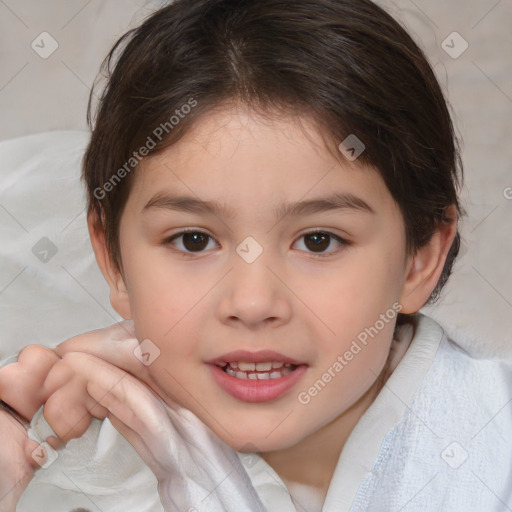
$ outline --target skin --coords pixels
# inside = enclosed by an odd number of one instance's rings
[[[33,476],[34,470],[37,466],[30,454],[38,447],[37,443],[28,439],[24,427],[8,413],[0,410],[0,429],[3,439],[9,439],[9,454],[3,454],[0,460],[0,500],[1,510],[14,511],[17,501]]]
[[[138,340],[150,339],[162,352],[149,368],[151,386],[163,397],[169,397],[191,410],[223,440],[239,451],[250,442],[287,483],[302,482],[317,488],[324,496],[345,440],[407,348],[397,350],[393,361],[388,361],[395,321],[389,322],[355,358],[306,406],[298,402],[297,394],[308,389],[348,349],[357,335],[398,302],[403,313],[417,312],[435,288],[456,230],[455,223],[440,227],[428,244],[411,256],[406,251],[403,217],[379,175],[374,170],[338,159],[329,152],[314,124],[304,118],[263,119],[241,106],[210,112],[181,140],[157,156],[145,159],[138,171],[120,223],[121,272],[110,262],[102,233],[90,218],[90,231],[97,259],[110,286],[112,306],[125,318],[134,319]],[[269,348],[308,364],[308,369],[298,384],[279,399],[262,403],[245,403],[223,392],[213,380],[204,361],[241,348],[253,351]],[[354,209],[274,217],[274,208],[286,203],[327,196],[334,192],[351,193],[369,204],[375,213]],[[177,211],[161,207],[144,208],[156,195],[173,193],[226,204],[234,216]],[[248,265],[234,249],[249,235],[264,249],[262,255]],[[318,230],[331,233],[350,242],[342,245],[333,238],[319,251],[303,233]],[[212,237],[201,238],[200,250],[182,237],[170,239],[185,228],[192,228]]]
[[[23,418],[31,418],[40,405],[51,395],[51,390],[45,389],[44,384],[47,376],[59,358],[53,351],[39,346],[33,346],[28,350],[24,350],[19,354],[18,363],[5,366],[0,372],[0,398],[15,405],[20,417],[13,416],[8,410],[0,407],[0,429],[3,441],[0,452],[0,510],[7,512],[15,512],[17,502],[39,466],[37,460],[33,457],[34,453],[41,454],[41,448],[38,443],[28,438],[25,426],[22,422]],[[61,442],[53,436],[46,440],[54,448],[61,447]],[[39,462],[43,463],[47,460],[39,458]],[[22,385],[11,385],[16,381]]]
[[[121,270],[109,258],[103,231],[92,214],[89,218],[89,230],[97,261],[108,283],[113,307],[126,319],[134,319],[137,340],[151,340],[161,353],[148,367],[133,359],[133,349],[102,339],[101,331],[85,334],[60,346],[58,365],[47,352],[50,370],[27,380],[27,367],[42,359],[35,349],[25,349],[25,362],[0,370],[0,396],[28,418],[45,402],[45,417],[63,441],[82,434],[92,417],[109,417],[123,434],[122,421],[90,397],[90,376],[101,373],[82,369],[96,364],[104,376],[111,373],[105,360],[137,376],[169,404],[177,402],[193,412],[225,442],[239,451],[258,451],[292,490],[298,482],[315,488],[322,502],[344,443],[408,348],[393,341],[394,320],[384,324],[384,328],[306,405],[298,400],[350,347],[354,339],[398,303],[403,314],[419,311],[436,285],[456,231],[456,222],[440,226],[428,244],[411,255],[406,252],[404,223],[400,212],[377,171],[333,156],[324,145],[324,137],[306,117],[262,118],[242,106],[230,106],[207,113],[181,140],[158,155],[146,158],[138,167],[120,223]],[[272,349],[308,365],[301,380],[282,397],[269,402],[248,403],[235,399],[217,386],[205,362],[238,348],[253,351]],[[274,209],[293,202],[329,196],[335,192],[354,195],[368,204],[374,212],[351,208],[296,215],[274,215]],[[233,212],[195,213],[160,207],[144,208],[152,199],[165,194],[178,194],[223,203]],[[264,251],[254,262],[246,263],[235,250],[248,235],[254,238]],[[186,228],[209,235],[196,241],[178,235]],[[317,247],[310,233],[315,231],[332,234]],[[1,386],[15,379],[24,385]],[[447,213],[456,218],[453,206]]]

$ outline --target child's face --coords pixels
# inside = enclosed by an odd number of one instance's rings
[[[379,175],[371,169],[337,161],[324,147],[320,136],[306,119],[302,119],[303,130],[293,118],[265,122],[246,110],[215,111],[204,118],[184,138],[161,154],[144,160],[138,170],[120,223],[120,245],[125,276],[111,300],[122,316],[134,318],[138,340],[150,339],[161,352],[149,368],[157,385],[198,416],[236,450],[251,442],[261,451],[281,449],[295,444],[343,414],[373,386],[384,365],[390,349],[398,302],[402,301],[408,264],[402,215]],[[269,349],[303,364],[286,378],[258,380],[259,391],[250,394],[255,381],[230,377],[208,360],[247,361],[248,356],[224,356],[230,352],[242,350],[253,353]],[[331,198],[335,195],[357,197],[359,207],[349,203],[340,209],[322,208],[322,203],[312,203],[287,215],[282,214],[290,204]],[[198,208],[202,201],[225,205],[225,211],[211,212]],[[179,196],[192,200],[179,204],[169,198]],[[185,229],[205,234],[177,236]],[[314,231],[332,234],[328,236],[303,236]],[[263,361],[280,360],[276,355],[263,357]],[[349,243],[338,243],[336,236]]]

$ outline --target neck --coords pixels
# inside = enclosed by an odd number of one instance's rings
[[[316,488],[326,496],[327,491],[343,447],[350,434],[361,417],[371,404],[380,390],[378,381],[355,403],[341,415],[312,434],[302,440],[297,444],[283,450],[261,453],[261,457],[274,469],[285,483],[290,484],[296,483],[311,486]]]
[[[296,483],[316,488],[324,500],[341,453],[348,438],[362,416],[374,401],[377,396],[409,347],[412,336],[412,329],[398,339],[394,340],[386,363],[379,376],[367,392],[338,417],[301,441],[293,446],[282,450],[260,453],[261,457],[272,467],[285,483],[293,496],[293,489]]]

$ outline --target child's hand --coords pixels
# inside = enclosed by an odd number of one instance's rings
[[[39,388],[31,400],[21,400],[19,396],[11,396],[10,404],[29,418],[43,400],[45,418],[60,438],[65,441],[80,436],[87,428],[93,416],[102,420],[107,416],[117,430],[132,444],[157,477],[160,496],[166,510],[173,511],[194,510],[252,512],[265,511],[236,453],[207,427],[191,412],[179,406],[166,397],[164,402],[142,380],[152,387],[148,369],[133,355],[138,342],[132,334],[130,321],[123,323],[73,338],[53,350],[39,348],[53,353],[53,360],[49,354],[44,354],[47,362],[35,370],[28,348],[23,351],[19,363],[10,366],[10,389],[15,387],[13,381],[22,383],[28,376],[28,369],[43,377],[33,378],[31,386],[38,380]],[[8,367],[0,371],[0,391],[5,381],[2,374]]]
[[[135,448],[159,480],[159,493],[166,511],[180,511],[184,510],[222,512],[253,512],[266,510],[256,493],[235,451],[225,443],[190,411],[178,405],[162,390],[155,385],[148,370],[133,354],[139,342],[134,338],[132,322],[123,322],[107,329],[74,338],[60,345],[56,350],[63,358],[62,363],[67,365],[68,370],[61,370],[64,375],[71,368],[76,378],[84,384],[88,396],[92,398],[92,402],[87,399],[83,404],[93,416],[102,417],[106,414],[114,426]],[[57,372],[60,362],[50,375],[49,380],[60,381]],[[70,426],[52,425],[59,435]],[[57,401],[57,394],[50,399]],[[88,380],[93,375],[94,381]]]
[[[17,362],[8,365],[0,369],[0,398],[13,408],[20,415],[30,421],[38,410],[44,405],[44,417],[62,441],[66,442],[73,438],[80,437],[89,426],[93,416],[103,420],[108,412],[96,403],[87,392],[87,384],[93,373],[82,376],[81,372],[75,370],[75,360],[81,358],[86,352],[91,359],[99,363],[100,359],[110,360],[116,366],[134,374],[141,380],[148,377],[145,367],[134,355],[138,342],[134,335],[132,322],[124,321],[104,329],[100,329],[76,336],[60,344],[54,349],[33,345],[24,348],[19,354]]]
[[[108,418],[118,431],[129,441],[152,470],[159,482],[159,493],[166,512],[186,510],[220,512],[232,511],[241,512],[252,512],[265,510],[253,488],[249,478],[235,451],[221,440],[190,411],[174,403],[166,404],[161,400],[143,383],[123,370],[93,355],[79,352],[68,352],[51,370],[47,379],[47,385],[53,388],[58,382],[62,386],[54,392],[45,406],[45,417],[57,434],[64,439],[77,434],[85,425],[84,417]]]
[[[79,343],[100,345],[117,342],[121,338],[130,339],[136,345],[137,341],[131,338],[131,332],[126,332],[119,324],[109,328],[91,332],[75,337],[60,345],[57,350],[35,345],[26,347],[19,353],[17,362],[0,368],[0,399],[13,409],[0,405],[0,511],[14,511],[18,500],[34,475],[34,470],[40,466],[32,456],[34,450],[39,449],[38,443],[29,439],[27,433],[28,424],[41,406],[45,405],[44,413],[51,426],[57,429],[63,441],[80,436],[89,426],[92,416],[82,403],[86,398],[74,399],[81,394],[81,384],[74,375],[72,368],[68,368],[61,360],[66,351],[66,343],[74,344]],[[57,448],[62,444],[55,438],[46,439],[52,447]],[[101,411],[106,416],[106,411],[98,407],[95,412],[101,417]],[[133,360],[138,361],[131,353]],[[125,355],[122,350],[119,355]]]

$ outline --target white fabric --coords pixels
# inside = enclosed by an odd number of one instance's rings
[[[427,316],[417,315],[414,339],[409,349],[379,395],[357,424],[344,447],[331,482],[322,512],[431,512],[500,511],[512,506],[512,361],[474,359],[455,342],[447,337],[440,325]],[[283,481],[264,460],[255,454],[256,459],[245,465],[269,512],[296,512],[290,500],[286,501]],[[282,499],[278,506],[273,503],[274,495]],[[308,512],[316,511],[307,507]]]
[[[230,510],[241,512],[266,512],[235,451],[218,438],[191,412],[182,408],[175,410],[164,405],[154,397],[158,407],[154,407],[149,397],[137,396],[133,389],[129,389],[131,400],[139,405],[139,413],[148,430],[147,435],[141,434],[145,448],[149,448],[152,473],[137,455],[132,446],[120,436],[108,420],[101,422],[96,419],[83,437],[72,441],[58,454],[45,443],[49,462],[39,469],[17,506],[17,511],[48,510],[55,512],[68,512],[78,507],[94,510],[110,511],[223,512]],[[29,437],[40,443],[53,434],[40,409],[31,422]]]
[[[110,305],[108,287],[97,265],[88,235],[85,208],[85,193],[80,181],[80,167],[83,154],[90,137],[88,131],[62,131],[44,133],[0,142],[0,323],[1,327],[0,348],[0,360],[9,355],[18,353],[23,347],[32,344],[52,346],[81,332],[91,331],[121,320]]]
[[[357,424],[344,447],[330,485],[322,512],[433,512],[500,511],[512,506],[512,362],[503,360],[474,358],[446,335],[442,328],[432,318],[416,314],[413,340],[408,350],[376,399]],[[91,500],[103,511],[161,511],[156,488],[156,481],[131,447],[107,421],[95,421],[83,438],[71,441],[49,469],[39,470],[20,501],[18,512],[29,512],[50,509],[54,512],[67,512],[79,506],[92,510]],[[301,512],[305,507],[295,506],[283,481],[258,454],[238,454],[267,512]],[[239,512],[236,506],[226,512]]]
[[[56,512],[69,512],[80,507],[92,512],[99,510],[103,512],[164,512],[157,490],[157,480],[151,471],[143,462],[132,446],[117,432],[108,420],[102,421],[94,420],[82,438],[70,440],[65,449],[59,451],[57,460],[45,469],[39,469],[18,503],[17,512],[47,511]],[[42,430],[48,427],[40,411],[32,421],[33,430]]]

